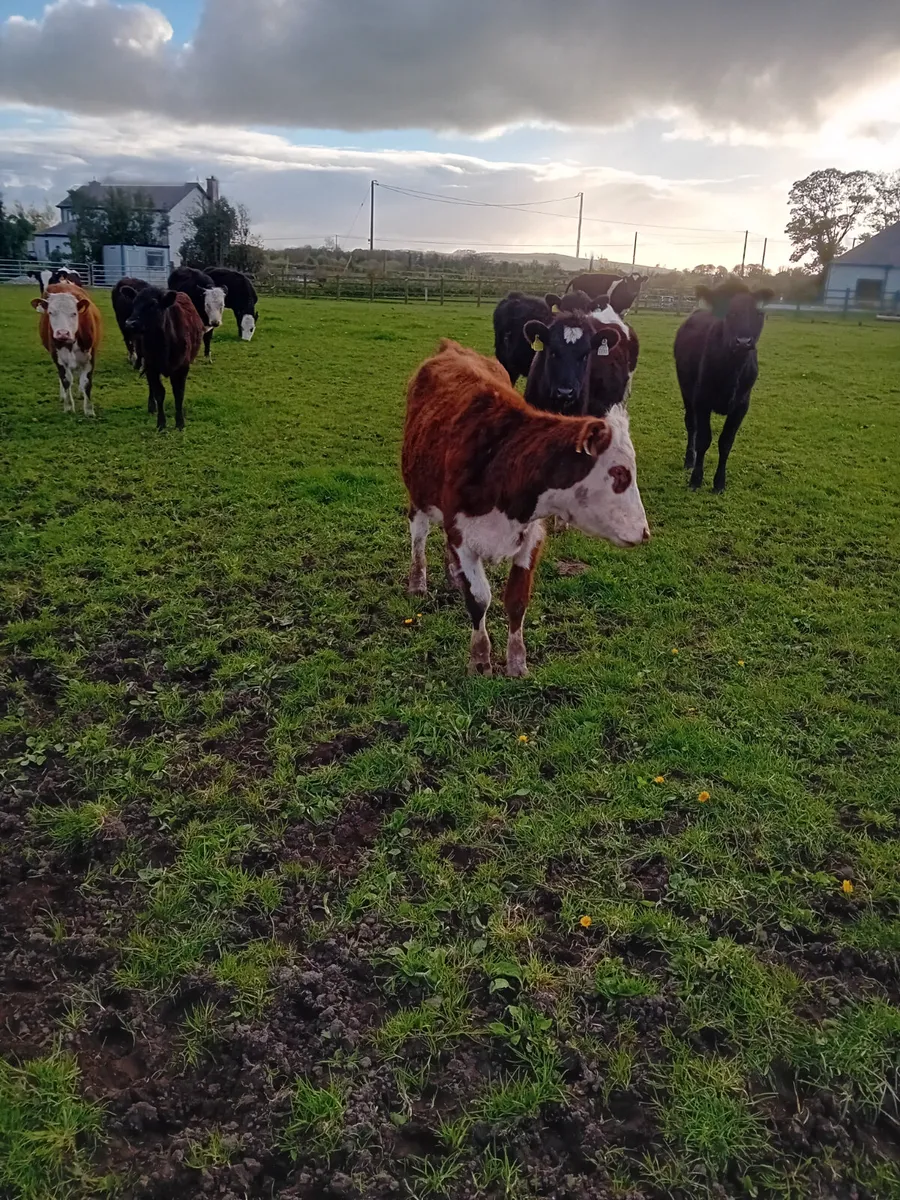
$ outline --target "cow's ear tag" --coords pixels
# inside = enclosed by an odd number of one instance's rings
[[[551,309],[551,313],[557,313],[560,311],[559,306],[554,304]]]
[[[536,352],[542,351],[544,348],[542,340],[537,336],[532,343],[532,349]]]
[[[598,356],[609,356],[609,350],[607,341],[604,339],[598,348],[597,352]]]

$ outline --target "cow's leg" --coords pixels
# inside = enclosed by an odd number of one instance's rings
[[[470,674],[491,675],[491,644],[486,628],[486,614],[491,602],[491,589],[480,558],[464,545],[451,548],[458,562],[464,598],[472,623],[468,669]]]
[[[83,409],[84,416],[95,416],[95,412],[92,404],[92,385],[94,364],[90,361],[83,366],[79,376],[79,387],[82,395]]]
[[[454,590],[462,591],[462,580],[457,558],[448,540],[445,544],[444,560],[445,576],[447,586]]]
[[[170,377],[175,408],[176,428],[180,430],[184,430],[184,398],[186,381],[189,371],[189,366],[172,373]]]
[[[74,401],[72,397],[71,390],[72,379],[70,370],[61,363],[57,361],[56,365],[59,379],[60,397],[64,412],[74,411]]]
[[[696,426],[694,410],[692,404],[685,404],[684,417],[687,439],[684,463],[684,469],[690,469],[694,467],[696,456]]]
[[[213,335],[213,329],[209,328],[204,331],[203,339],[204,353],[205,359],[209,362],[211,362],[211,343]]]
[[[711,410],[707,407],[699,411],[695,410],[695,460],[693,469],[690,479],[690,484],[693,489],[697,489],[702,486],[704,473],[704,458],[712,440],[711,425]]]
[[[744,402],[728,414],[721,432],[718,444],[719,457],[713,487],[714,492],[722,492],[726,485],[726,473],[727,461],[736,435],[749,408],[749,396]]]
[[[427,587],[426,545],[431,523],[427,513],[410,506],[409,513],[409,521],[411,541],[411,565],[408,580],[408,591],[412,594],[426,594]]]
[[[149,390],[148,408],[149,412],[156,412],[157,420],[157,428],[160,432],[166,428],[165,404],[165,390],[158,371],[147,369],[147,378]]]
[[[530,598],[534,574],[546,536],[544,527],[538,521],[530,529],[522,547],[513,559],[504,596],[504,603],[509,623],[506,674],[514,678],[528,675],[523,630],[524,617]]]

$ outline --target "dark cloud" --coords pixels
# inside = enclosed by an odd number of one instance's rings
[[[895,0],[868,0],[852,6],[841,0],[759,0],[754,4],[708,0],[556,0],[303,0],[208,0],[190,47],[173,47],[166,17],[148,6],[60,0],[37,23],[11,18],[0,33],[0,98],[93,113],[134,110],[216,121],[348,129],[423,128],[477,131],[532,120],[578,125],[609,125],[652,112],[676,110],[694,115],[708,125],[771,129],[790,124],[815,124],[819,105],[850,85],[871,81],[900,50],[900,7]]]

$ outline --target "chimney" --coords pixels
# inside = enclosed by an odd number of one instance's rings
[[[211,203],[216,203],[219,199],[219,181],[215,176],[207,177],[206,184],[206,192],[208,199]]]

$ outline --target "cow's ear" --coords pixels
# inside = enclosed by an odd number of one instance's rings
[[[553,314],[559,310],[561,300],[560,296],[554,293],[546,293],[544,299]]]
[[[753,298],[758,305],[767,303],[773,299],[775,295],[774,290],[769,288],[761,288],[753,291],[752,294]]]
[[[608,449],[612,439],[612,431],[608,422],[601,418],[589,418],[582,423],[577,435],[575,449],[579,452],[598,458]]]
[[[712,289],[705,285],[698,285],[696,289],[697,298],[712,306],[714,301]]]
[[[596,350],[601,356],[604,354],[603,345],[606,344],[606,354],[610,353],[617,346],[621,340],[621,332],[617,329],[613,327],[606,327],[593,333],[591,341],[592,349]]]
[[[125,285],[119,289],[119,295],[127,299],[134,300],[137,294],[135,289],[129,285]]]
[[[47,312],[48,305],[46,299],[42,298],[33,298],[30,303],[33,309]]]
[[[175,304],[178,294],[178,292],[174,290],[167,290],[163,295],[160,301],[160,307],[164,309],[170,307]]]
[[[544,348],[545,341],[549,336],[549,330],[547,325],[540,321],[536,320],[530,320],[524,324],[524,334],[526,339],[531,345],[534,350],[538,351]]]
[[[90,302],[86,297],[82,297],[77,300],[77,311],[80,313],[84,312],[88,307]]]

